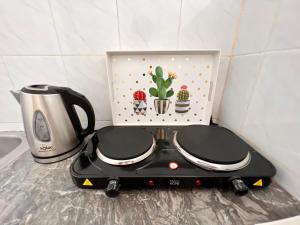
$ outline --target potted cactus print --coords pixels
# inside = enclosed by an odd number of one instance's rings
[[[150,95],[156,97],[157,97],[154,101],[154,105],[155,109],[158,114],[165,114],[168,110],[170,102],[169,97],[173,96],[174,92],[172,88],[170,88],[172,84],[172,81],[176,78],[176,74],[172,72],[168,72],[168,78],[166,79],[163,78],[163,71],[162,67],[158,66],[155,69],[155,74],[154,74],[151,69],[148,73],[151,75],[153,81],[156,85],[158,87],[151,87],[149,90]]]
[[[180,113],[185,113],[189,111],[190,102],[189,99],[189,92],[186,85],[182,85],[181,88],[181,89],[177,94],[177,99],[175,105],[175,112]]]
[[[133,107],[135,114],[140,115],[146,115],[147,105],[146,99],[146,95],[144,91],[138,90],[133,93],[133,99],[134,97],[133,103]]]

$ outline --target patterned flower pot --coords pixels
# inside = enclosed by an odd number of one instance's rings
[[[146,100],[133,100],[133,106],[134,112],[138,115],[146,115],[147,105],[147,104]]]
[[[158,114],[165,114],[168,110],[170,104],[170,100],[168,99],[161,100],[159,99],[154,99],[154,105],[155,109]]]
[[[185,113],[189,111],[190,102],[189,100],[185,101],[181,101],[177,100],[175,104],[175,112],[180,113]]]

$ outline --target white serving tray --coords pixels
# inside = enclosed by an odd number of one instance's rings
[[[111,104],[113,121],[113,125],[185,125],[196,124],[209,125],[212,111],[213,101],[214,98],[220,58],[220,50],[183,50],[177,51],[108,51],[106,55],[107,57],[107,71]],[[157,87],[148,73],[151,65],[154,72],[156,66],[162,66],[165,78],[167,78],[169,71],[177,73],[177,78],[173,80],[172,87],[174,91],[174,95],[170,98],[170,106],[165,114],[158,114],[155,109],[154,102],[155,97],[149,95],[149,87]],[[187,85],[190,94],[188,112],[184,113],[179,113],[175,112],[175,106],[177,98],[177,94],[182,85]],[[146,94],[146,100],[147,106],[145,115],[138,115],[133,106],[133,93],[138,90],[143,90]]]

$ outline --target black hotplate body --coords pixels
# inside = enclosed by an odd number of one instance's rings
[[[248,145],[247,149],[251,154],[251,160],[249,164],[243,168],[239,170],[227,172],[206,170],[199,167],[186,160],[177,150],[173,143],[174,132],[175,133],[184,127],[164,127],[148,126],[146,127],[139,127],[152,134],[156,142],[156,146],[154,152],[147,158],[142,161],[135,164],[124,166],[115,166],[104,162],[98,158],[96,152],[101,136],[95,134],[71,165],[70,172],[74,183],[80,188],[93,189],[106,189],[108,195],[113,196],[117,194],[120,189],[132,189],[149,188],[153,189],[160,188],[203,188],[218,187],[226,189],[231,187],[236,193],[241,195],[246,193],[249,188],[263,188],[269,185],[273,176],[275,175],[276,170],[270,162],[260,154]],[[225,133],[231,132],[223,127]],[[178,167],[173,169],[174,162]],[[127,151],[120,147],[119,151]],[[224,152],[226,152],[226,146],[224,146]],[[240,142],[242,140],[236,136]]]

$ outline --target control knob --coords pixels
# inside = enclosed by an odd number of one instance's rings
[[[243,180],[239,178],[236,178],[231,180],[231,185],[234,193],[241,196],[247,194],[249,189],[243,181]]]
[[[105,192],[108,197],[116,197],[119,193],[119,188],[120,186],[118,180],[114,179],[111,179],[110,181],[109,179]]]

